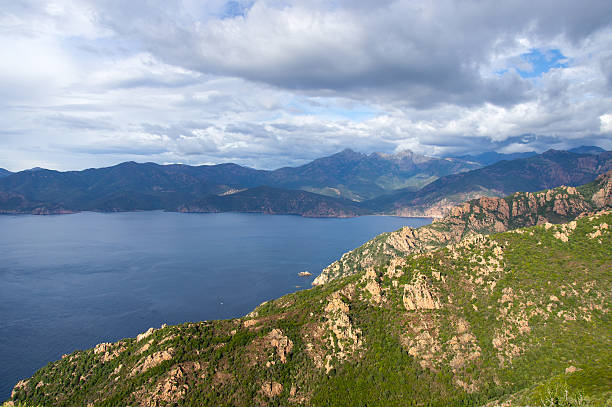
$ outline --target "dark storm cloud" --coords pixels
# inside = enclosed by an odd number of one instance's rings
[[[109,1],[99,17],[116,31],[135,36],[153,53],[169,63],[202,72],[239,77],[284,88],[326,93],[332,92],[360,96],[367,92],[374,97],[401,99],[410,105],[428,107],[435,103],[452,103],[470,105],[486,102],[504,106],[526,100],[531,82],[511,73],[498,76],[485,76],[492,55],[515,47],[520,37],[529,37],[539,42],[560,38],[578,44],[611,23],[612,13],[609,1],[589,1],[585,4],[573,1],[509,1],[505,2],[457,1],[426,2],[406,1],[357,3],[350,1],[335,2],[333,6],[321,1],[289,2],[289,6],[277,8],[274,2],[259,1],[231,21],[200,20],[179,6],[152,7],[134,0],[127,5]]]

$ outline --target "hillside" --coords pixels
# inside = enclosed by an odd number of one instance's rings
[[[612,298],[612,211],[583,216],[565,225],[548,224],[488,236],[472,235],[453,245],[429,252],[404,256],[402,264],[380,265],[312,289],[297,292],[263,304],[244,318],[166,326],[114,343],[103,343],[90,350],[76,351],[41,369],[32,377],[17,384],[7,405],[23,401],[31,405],[59,406],[282,405],[389,406],[540,405],[547,396],[586,399],[589,406],[602,406],[612,398],[610,309]]]
[[[193,167],[178,165],[161,166],[153,163],[138,164],[133,162],[127,162],[112,167],[79,171],[60,172],[51,170],[25,171],[0,179],[0,191],[23,196],[25,200],[41,207],[49,207],[58,206],[71,211],[80,211],[85,210],[104,211],[147,210],[172,208],[185,201],[200,196],[224,192],[233,187],[258,183],[259,172],[235,165],[228,165]],[[27,212],[29,207],[2,207],[6,211]],[[237,180],[237,184],[231,184],[230,180]]]
[[[0,191],[0,214],[34,214],[38,215],[61,214],[66,214],[73,213],[73,211],[68,210],[57,204],[46,204],[38,202],[32,202],[26,199],[23,195],[12,193],[8,193]]]
[[[5,169],[1,168],[0,169],[0,178],[5,177],[12,174],[13,173]]]
[[[416,192],[407,190],[384,196],[365,202],[364,206],[381,213],[403,216],[424,216],[442,217],[454,206],[467,200],[483,196],[502,197],[517,191],[531,192],[556,187],[561,185],[574,186],[581,185],[594,180],[597,175],[612,169],[612,152],[605,152],[597,155],[589,154],[579,154],[562,151],[550,150],[542,154],[527,158],[501,162],[476,170],[442,177]]]
[[[583,145],[578,147],[567,150],[568,151],[573,153],[582,154],[589,154],[596,155],[607,151],[597,146],[587,146]]]
[[[381,195],[390,193],[402,188],[415,191],[432,181],[442,176],[479,168],[482,165],[464,160],[452,158],[437,158],[420,155],[407,150],[396,154],[373,153],[368,155],[347,149],[328,157],[324,157],[302,166],[293,168],[289,167],[279,169],[270,173],[270,177],[267,185],[288,188],[305,190],[336,197],[342,197],[357,201],[361,201]]]
[[[512,160],[526,158],[531,157],[537,155],[537,152],[534,151],[517,153],[511,153],[507,154],[490,151],[474,155],[468,155],[456,156],[455,158],[462,160],[479,163],[483,166],[491,165],[504,160]],[[573,152],[580,153],[579,151],[571,151]]]
[[[518,192],[504,198],[491,198],[485,197],[473,200],[452,208],[444,218],[436,220],[431,224],[417,229],[406,227],[394,232],[380,235],[356,249],[343,255],[340,259],[325,268],[319,276],[314,280],[313,285],[324,284],[330,280],[351,274],[370,266],[387,262],[402,262],[398,257],[415,252],[424,252],[450,243],[454,243],[471,233],[489,234],[548,222],[559,223],[570,221],[583,212],[612,206],[612,170],[601,175],[593,182],[576,188],[564,186],[534,193]]]
[[[140,164],[128,162],[113,167],[69,172],[60,172],[48,170],[25,171],[0,180],[0,213],[16,214],[20,213],[51,214],[84,211],[101,211],[105,212],[143,210],[157,210],[207,212],[219,212],[234,211],[294,214],[310,216],[353,216],[368,213],[366,209],[356,208],[353,202],[300,191],[293,191],[274,188],[255,188],[236,194],[231,194],[240,188],[262,183],[266,173],[231,164],[196,167],[177,165],[162,166],[152,163]]]
[[[355,202],[344,199],[333,198],[304,191],[289,190],[267,187],[257,187],[234,193],[220,196],[212,195],[181,205],[176,209],[180,212],[251,212],[270,214],[279,214],[300,215],[308,217],[352,217],[367,214],[371,211],[358,207]]]

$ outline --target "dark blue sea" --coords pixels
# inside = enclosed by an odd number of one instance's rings
[[[262,302],[309,286],[320,270],[342,255],[380,233],[395,230],[403,226],[419,226],[429,223],[429,219],[370,216],[347,219],[318,219],[289,216],[249,214],[184,214],[160,212],[132,212],[128,213],[85,213],[55,216],[0,216],[0,401],[8,398],[13,385],[49,362],[60,358],[62,354],[127,337],[133,337],[151,327],[185,322],[236,317],[246,314]],[[314,276],[305,278],[296,274],[302,271],[310,271]]]

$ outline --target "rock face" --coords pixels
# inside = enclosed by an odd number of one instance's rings
[[[100,343],[94,349],[94,354],[99,356],[100,360],[104,363],[109,362],[116,358],[119,354],[125,350],[125,348],[122,344]]]
[[[307,271],[303,271],[298,273],[298,276],[303,277],[311,276],[313,274]]]
[[[350,308],[343,298],[347,294],[352,297],[350,293],[355,288],[351,287],[350,289],[343,292],[334,292],[327,299],[327,304],[324,309],[324,313],[325,323],[318,328],[321,338],[321,346],[322,352],[309,352],[314,361],[315,365],[319,368],[323,368],[327,374],[334,368],[334,360],[341,361],[345,361],[349,359],[359,352],[362,348],[362,331],[354,326],[349,316]]]
[[[403,304],[408,311],[412,311],[422,309],[431,310],[440,308],[440,302],[434,293],[432,293],[432,289],[426,281],[424,275],[416,275],[414,283],[404,285]]]
[[[136,341],[139,342],[145,339],[155,332],[154,328],[151,327],[145,332],[138,335],[137,336]]]
[[[417,229],[406,227],[391,233],[381,235],[352,251],[344,254],[341,258],[324,269],[320,275],[313,281],[312,285],[321,285],[338,278],[355,273],[370,267],[410,253],[421,253],[456,242],[468,235],[474,233],[486,234],[503,232],[508,230],[542,224],[546,222],[559,223],[570,221],[584,212],[612,206],[612,170],[597,178],[593,183],[577,188],[564,186],[535,193],[518,192],[505,198],[482,197],[451,208],[446,216],[429,225]]]
[[[596,183],[602,186],[593,194],[592,199],[593,202],[597,208],[609,207],[612,206],[612,171],[601,175],[597,178]]]
[[[173,348],[169,348],[169,349],[157,352],[147,356],[134,368],[133,373],[136,374],[143,373],[152,368],[160,364],[165,361],[171,360],[173,357],[175,352]]]
[[[278,329],[274,329],[267,335],[267,339],[271,345],[275,348],[282,364],[287,362],[287,357],[291,352],[293,348],[293,343],[287,336],[283,335],[282,331]]]

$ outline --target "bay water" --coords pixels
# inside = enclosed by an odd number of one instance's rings
[[[5,400],[16,382],[31,375],[45,364],[77,349],[87,349],[101,342],[111,342],[146,331],[150,327],[194,321],[239,317],[249,312],[260,303],[309,286],[320,270],[343,254],[381,233],[395,230],[403,226],[419,226],[430,223],[430,219],[373,216],[344,219],[307,218],[292,216],[229,213],[217,214],[184,214],[155,211],[119,213],[84,213],[54,216],[0,216],[0,401]],[[301,271],[311,271],[312,277],[298,277]]]

